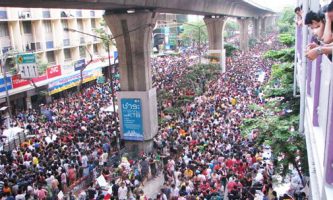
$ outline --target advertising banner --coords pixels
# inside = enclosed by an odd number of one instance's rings
[[[13,75],[12,78],[12,85],[14,89],[17,88],[25,86],[30,85],[30,81],[25,79],[22,79],[21,76],[17,74],[18,75]],[[42,76],[36,78],[32,78],[32,79],[35,83],[41,81],[43,81],[47,79],[47,76],[46,75],[42,75]]]
[[[49,94],[52,95],[57,93],[79,85],[80,81],[80,74],[78,71],[77,73],[64,77],[62,77],[56,80],[49,83],[48,88]],[[83,83],[84,83],[97,79],[97,77],[102,76],[102,72],[101,68],[99,68],[95,69],[87,70],[83,71]]]
[[[2,92],[6,91],[5,79],[3,78],[4,77],[0,78],[0,92]],[[12,88],[12,81],[10,77],[6,77],[7,86],[7,90],[13,89]]]
[[[53,78],[59,76],[61,76],[61,67],[60,65],[57,65],[47,68],[47,75],[48,79]]]
[[[18,56],[17,54],[16,62],[18,66],[18,70],[20,75],[21,73],[21,77],[26,79],[35,78],[39,76],[37,63],[36,62],[36,55],[34,54],[19,54]]]
[[[121,100],[121,108],[122,122],[123,138],[124,140],[137,141],[144,141],[143,124],[142,108],[141,99],[135,98],[124,98],[122,99]]]

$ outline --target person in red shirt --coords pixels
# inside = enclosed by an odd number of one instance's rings
[[[234,166],[234,160],[233,162],[232,158],[228,158],[226,162],[227,169],[228,167],[229,169],[232,168],[233,164]]]
[[[237,186],[236,182],[234,180],[230,180],[227,184],[228,193],[230,193],[235,186]]]

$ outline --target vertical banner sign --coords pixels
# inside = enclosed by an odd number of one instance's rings
[[[6,77],[6,83],[8,84],[5,84],[5,80],[4,78],[0,78],[0,92],[2,92],[6,91],[6,89],[7,87],[7,90],[11,90],[12,88],[12,81],[10,77]]]
[[[135,141],[143,141],[144,139],[143,131],[142,114],[142,108],[141,99],[131,98],[123,98],[125,99],[121,99],[122,123],[123,137],[124,140]]]
[[[26,79],[35,78],[39,76],[38,69],[38,67],[36,63],[36,58],[35,54],[19,54],[21,55],[17,55],[16,61],[18,66],[19,74],[20,74],[22,79]]]

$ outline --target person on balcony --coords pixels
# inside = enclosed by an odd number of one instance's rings
[[[320,41],[323,39],[324,29],[325,31],[325,15],[320,13],[316,13],[312,11],[311,11],[306,14],[304,24],[311,28],[311,29],[319,42]]]
[[[326,14],[324,14],[325,18],[321,19],[323,18],[320,13],[316,15],[310,12],[307,15],[305,20],[305,24],[309,25],[314,31],[314,34],[318,36],[318,38],[320,38],[321,32],[322,27],[321,26],[323,22],[325,25],[321,43],[310,43],[308,46],[307,52],[306,53],[306,57],[310,60],[314,60],[319,56],[324,54],[329,56],[330,60],[332,56],[333,46],[333,29],[332,31],[333,25],[332,26],[333,20],[333,2],[331,2],[331,3],[323,7],[322,12]],[[317,29],[313,29],[317,27]]]
[[[296,17],[296,25],[298,26],[302,26],[303,22],[302,17],[302,12],[303,14],[302,10],[302,6],[300,7],[296,7],[294,11],[295,11]]]
[[[323,41],[325,44],[329,44],[333,42],[333,35],[332,31],[333,25],[332,27],[333,17],[333,2],[332,2],[326,6],[323,7],[323,11],[325,14],[325,28],[323,36]]]

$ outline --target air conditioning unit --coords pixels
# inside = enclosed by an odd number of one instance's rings
[[[19,15],[19,19],[28,19],[32,18],[31,13],[30,11],[25,11],[27,12],[21,12]]]

